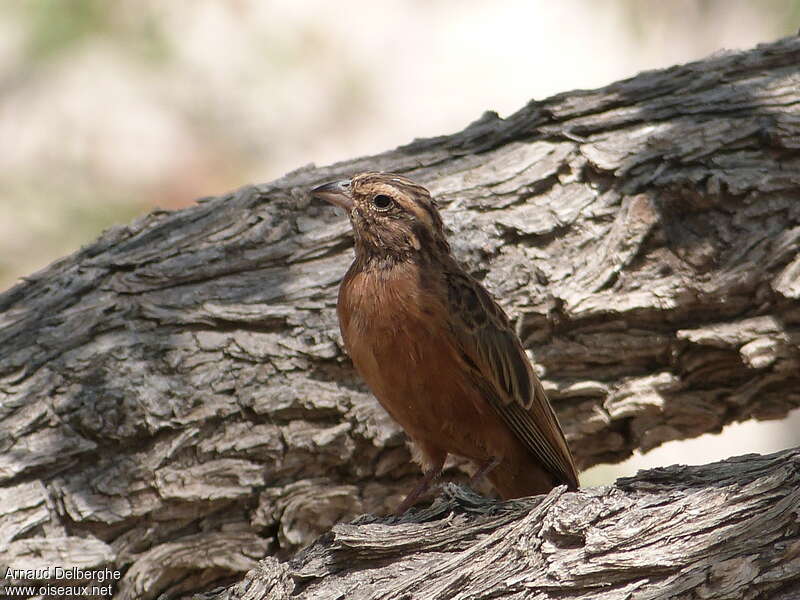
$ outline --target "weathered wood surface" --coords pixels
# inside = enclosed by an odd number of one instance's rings
[[[288,562],[267,558],[234,587],[201,596],[207,600],[374,600],[409,599],[440,600],[498,598],[509,600],[563,600],[726,599],[791,600],[800,596],[800,449],[767,456],[749,455],[702,467],[672,467],[639,473],[636,478],[620,479],[615,487],[588,489],[569,494],[561,487],[544,497],[497,504],[455,488],[449,500],[401,519],[362,518],[351,524],[340,524]]]
[[[324,168],[307,167],[270,184],[249,187],[178,212],[159,212],[105,232],[98,240],[0,295],[0,562],[30,569],[35,564],[113,565],[125,571],[116,593],[119,598],[149,598],[191,590],[254,567],[264,554],[285,557],[335,523],[361,513],[385,514],[418,477],[401,434],[371,399],[342,352],[334,311],[337,285],[351,258],[349,226],[342,215],[309,201],[310,186],[364,170],[397,170],[428,185],[439,199],[457,254],[501,301],[515,321],[542,374],[580,465],[614,461],[672,439],[695,436],[743,418],[781,418],[800,401],[800,40],[794,37],[746,52],[719,55],[694,64],[640,75],[599,90],[564,94],[527,106],[504,121],[489,113],[458,134],[411,143],[397,150]]]

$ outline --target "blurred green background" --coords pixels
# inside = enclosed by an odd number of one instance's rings
[[[576,88],[593,88],[650,69],[691,61],[725,49],[745,48],[797,32],[800,21],[800,1],[776,0],[496,0],[403,0],[330,2],[323,0],[6,0],[0,4],[0,191],[0,290],[95,238],[105,228],[158,207],[172,209],[191,204],[198,197],[222,193],[248,183],[268,181],[307,163],[323,164],[389,149],[413,139],[457,131],[489,109],[506,116],[533,99]],[[624,473],[648,463],[705,462],[711,457],[775,449],[797,443],[798,417],[783,423],[735,426],[713,440],[733,439],[715,451],[708,439],[670,444],[622,467]],[[589,471],[588,482],[606,480],[620,471],[603,467]]]

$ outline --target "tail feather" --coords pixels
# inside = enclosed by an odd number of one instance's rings
[[[566,484],[571,489],[575,489],[575,485],[570,482],[557,480],[549,471],[536,464],[504,461],[487,474],[487,478],[504,500],[536,495],[545,494],[558,485]]]

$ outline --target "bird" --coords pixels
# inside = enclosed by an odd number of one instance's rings
[[[544,494],[560,484],[573,491],[579,486],[575,464],[558,419],[507,315],[483,285],[465,270],[453,256],[436,203],[428,190],[405,176],[387,172],[365,172],[346,179],[326,183],[311,190],[311,196],[342,208],[348,213],[354,236],[355,257],[338,288],[337,314],[344,346],[356,369],[378,401],[413,441],[413,458],[421,467],[423,476],[394,512],[401,516],[422,497],[441,474],[448,454],[466,458],[477,466],[472,482],[487,478],[502,500]]]

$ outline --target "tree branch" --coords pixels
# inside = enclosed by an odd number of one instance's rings
[[[458,488],[449,487],[447,500],[402,519],[363,517],[353,523],[338,525],[288,562],[267,558],[241,582],[225,590],[202,597],[209,599],[258,598],[304,600],[424,598],[430,600],[462,598],[631,600],[645,598],[763,599],[796,598],[800,592],[800,449],[765,456],[750,455],[700,467],[676,466],[639,473],[637,477],[621,479],[614,487],[567,492],[562,486],[546,496],[497,504]]]

